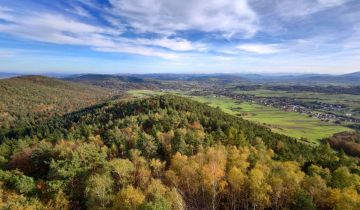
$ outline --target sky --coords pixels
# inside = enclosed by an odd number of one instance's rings
[[[360,0],[50,0],[0,0],[0,71],[14,73],[47,73],[51,72],[64,73],[316,73],[339,74],[360,71]]]

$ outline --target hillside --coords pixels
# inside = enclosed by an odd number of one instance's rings
[[[343,86],[356,85],[360,84],[360,72],[355,72],[353,73],[340,75],[318,74],[139,74],[117,75],[89,74],[68,77],[64,80],[79,82],[115,89],[125,90],[134,89],[145,89],[164,88],[169,87],[168,82],[177,83],[181,82],[184,83],[199,83],[221,85],[233,84],[237,85],[242,84],[256,83],[265,84],[273,83],[284,84],[291,84],[314,85],[314,84],[321,85],[339,85]]]
[[[111,89],[114,90],[120,91],[132,89],[156,89],[159,84],[157,82],[133,76],[124,76],[114,75],[92,74],[84,74],[86,75],[75,76],[64,78],[65,80],[75,82],[93,85]]]
[[[238,75],[234,74],[224,74],[218,73],[220,74],[134,74],[135,77],[151,79],[165,81],[188,81],[209,82],[224,82],[222,83],[229,82],[243,82],[247,80]]]
[[[352,159],[341,153],[335,153],[326,144],[314,147],[298,142],[294,139],[281,135],[272,133],[269,129],[224,113],[219,109],[181,97],[166,95],[137,100],[108,102],[52,119],[45,123],[29,127],[16,127],[0,134],[0,189],[3,195],[0,199],[0,208],[11,209],[130,209],[243,209],[247,207],[254,209],[358,209],[360,202],[360,196],[357,190],[360,186],[360,179],[357,159]]]
[[[21,122],[28,123],[53,116],[56,114],[60,115],[74,111],[99,102],[110,97],[110,92],[105,89],[93,86],[86,85],[82,85],[51,78],[40,76],[23,76],[13,78],[0,80],[0,127],[6,127],[13,126],[15,122]]]
[[[84,74],[86,75],[81,75],[64,78],[65,80],[104,87],[109,88],[113,90],[120,91],[124,91],[138,89],[156,90],[163,89],[168,89],[188,91],[202,87],[209,88],[215,86],[222,86],[232,84],[246,83],[246,80],[236,75],[230,74],[136,74],[114,75],[92,74]]]

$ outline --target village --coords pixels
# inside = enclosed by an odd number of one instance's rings
[[[192,91],[191,95],[198,96],[206,96],[210,95],[219,96],[223,96],[231,98],[239,101],[252,103],[267,106],[271,106],[282,110],[291,112],[295,112],[307,115],[310,117],[317,118],[323,121],[329,122],[333,122],[338,124],[342,123],[360,123],[360,119],[352,116],[352,113],[349,112],[347,106],[340,104],[335,104],[325,103],[317,101],[304,101],[293,98],[281,96],[282,97],[261,97],[250,94],[240,94],[225,88],[215,88],[208,87],[206,90]]]

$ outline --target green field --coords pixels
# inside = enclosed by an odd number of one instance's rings
[[[325,103],[334,104],[343,104],[347,105],[350,109],[359,109],[360,107],[360,95],[340,94],[331,94],[311,92],[294,92],[280,91],[261,89],[257,89],[259,90],[249,91],[237,90],[236,93],[254,95],[260,97],[288,97],[307,102],[313,101],[317,101]],[[356,117],[360,117],[360,115],[353,115]],[[337,114],[346,114],[341,112]]]
[[[134,97],[139,98],[149,96],[164,94],[165,93],[160,91],[144,90],[130,90],[126,92]]]
[[[205,97],[203,96],[189,96],[179,92],[174,92],[177,94],[186,96],[203,103],[206,103],[213,107],[220,107],[225,112],[234,115],[241,116],[245,119],[262,124],[270,128],[275,132],[297,138],[306,138],[310,141],[316,143],[321,139],[330,136],[335,133],[350,130],[349,128],[331,123],[323,122],[318,119],[309,117],[300,113],[283,111],[275,108],[261,105],[244,102],[245,103],[238,103],[234,100],[226,97],[210,96]],[[146,90],[136,90],[128,92],[135,97],[141,97],[153,95],[164,94],[165,92],[152,91]]]

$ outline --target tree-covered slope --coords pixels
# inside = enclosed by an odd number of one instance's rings
[[[21,77],[0,80],[0,127],[8,127],[12,126],[16,123],[23,122],[27,123],[41,119],[47,118],[56,114],[60,115],[80,109],[107,99],[110,95],[110,91],[98,87],[74,83],[41,76],[25,76]]]
[[[315,147],[306,145],[286,136],[275,134],[266,128],[224,113],[218,109],[178,96],[165,95],[138,100],[104,103],[53,119],[40,125],[29,127],[19,127],[5,131],[0,135],[2,143],[0,147],[0,189],[3,195],[0,199],[0,208],[69,209],[309,209],[357,209],[360,205],[360,180],[357,160],[349,158],[341,152],[336,154],[326,145]]]
[[[91,130],[91,127],[96,127],[100,136],[106,138],[108,134],[114,128],[113,121],[120,121],[126,118],[132,117],[137,119],[138,134],[145,133],[156,136],[156,131],[167,132],[179,129],[185,129],[192,126],[200,126],[202,129],[202,134],[203,138],[196,143],[197,147],[213,145],[216,143],[229,144],[238,146],[257,141],[263,141],[270,147],[276,149],[281,156],[288,158],[304,159],[302,150],[307,150],[311,147],[299,142],[295,139],[282,135],[274,133],[269,129],[251,122],[223,113],[220,109],[212,108],[204,104],[186,98],[169,95],[139,100],[124,102],[111,102],[86,108],[77,112],[71,113],[62,117],[55,118],[47,122],[40,125],[26,126],[18,126],[13,129],[9,129],[1,136],[7,136],[7,138],[20,138],[26,136],[36,136],[39,138],[48,138],[52,139],[65,138],[73,138],[68,129],[71,128],[77,130]],[[162,115],[164,118],[160,120],[156,120],[156,115]],[[286,157],[291,156],[296,152],[292,150],[300,150],[296,153],[296,157]],[[194,154],[200,148],[192,148]]]
[[[111,89],[113,90],[122,91],[132,89],[156,89],[160,84],[160,83],[153,80],[146,79],[133,76],[108,75],[99,74],[84,74],[86,75],[74,76],[66,78],[64,80],[80,83],[98,86]]]

